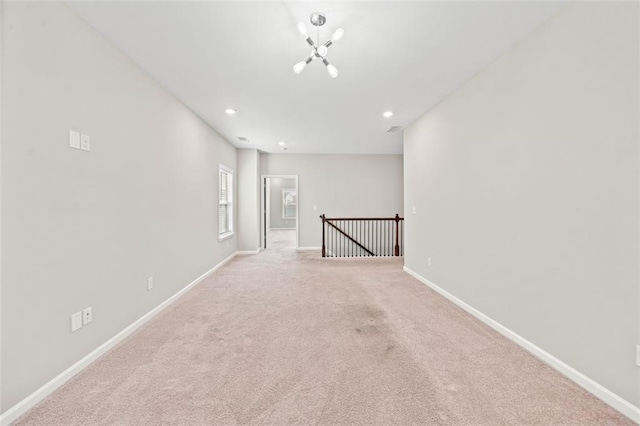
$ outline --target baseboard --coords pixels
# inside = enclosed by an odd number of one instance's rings
[[[506,327],[484,314],[405,266],[403,270],[478,319],[517,344],[597,397],[630,419],[640,424],[640,408],[635,406],[626,400],[567,364],[560,360]]]
[[[321,247],[297,247],[296,250],[299,251],[310,251],[321,250]]]
[[[258,249],[254,251],[238,251],[234,254],[239,255],[251,255],[258,254],[261,250],[262,249]]]
[[[57,376],[24,399],[9,409],[0,416],[0,426],[8,425],[17,419],[68,381],[77,374],[83,370],[101,356],[119,343],[192,288],[212,274],[225,264],[235,257],[237,253],[234,253],[200,276],[183,288],[114,336]]]

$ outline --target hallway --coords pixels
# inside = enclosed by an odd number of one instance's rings
[[[268,231],[267,236],[267,250],[284,251],[295,250],[296,246],[296,229],[288,229],[286,230],[272,230]]]
[[[627,419],[567,379],[403,272],[401,259],[322,259],[317,252],[300,252],[275,246],[257,255],[238,256],[176,302],[24,416],[18,424],[225,424],[347,424],[351,425],[394,424],[632,424]]]

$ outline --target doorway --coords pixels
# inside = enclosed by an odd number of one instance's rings
[[[267,250],[294,250],[299,247],[299,202],[298,175],[262,175],[261,203],[262,207],[261,230],[261,248]]]

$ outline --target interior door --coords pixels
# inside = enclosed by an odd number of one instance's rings
[[[267,178],[263,178],[263,201],[264,199],[263,208],[263,233],[264,249],[268,248],[267,247],[267,232],[268,220],[267,216],[268,206],[268,199],[267,182]]]

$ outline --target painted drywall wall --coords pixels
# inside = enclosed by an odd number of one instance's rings
[[[2,408],[3,412],[237,250],[235,240],[217,241],[218,163],[236,168],[236,150],[195,115],[62,4],[48,2],[3,2],[2,145]],[[93,307],[93,322],[74,333],[70,332],[70,315],[89,306]],[[73,129],[91,136],[91,152],[69,148],[69,131]],[[147,280],[154,276],[154,288],[147,292]]]
[[[295,190],[295,179],[279,178],[270,178],[270,213],[269,217],[270,223],[269,225],[270,229],[294,229],[296,226],[295,219],[283,219],[283,190],[288,189]]]
[[[406,214],[406,266],[632,403],[639,404],[635,346],[638,334],[638,124],[638,19],[636,3],[583,2],[570,5],[405,130],[405,211],[416,207],[416,214]]]
[[[259,215],[260,207],[260,189],[259,152],[255,149],[237,149],[238,161],[238,221],[237,225],[238,239],[238,250],[243,251],[256,251],[260,246],[259,232],[260,228],[260,219]]]
[[[269,154],[262,157],[262,174],[283,175],[298,175],[299,191],[298,195],[300,247],[320,247],[322,237],[321,223],[319,216],[323,213],[330,217],[393,217],[396,213],[403,214],[403,164],[401,155],[343,155]]]

